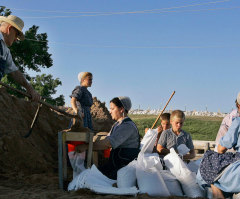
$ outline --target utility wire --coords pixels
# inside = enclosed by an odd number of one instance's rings
[[[154,11],[150,12],[146,12],[140,14],[155,14],[172,13],[176,13],[191,12],[195,12],[208,11],[225,10],[239,9],[240,7],[240,6],[235,6],[237,7],[221,8],[204,9],[192,10],[178,10],[166,11],[152,12]],[[107,16],[112,15],[114,14],[99,14],[95,15],[86,15],[70,16],[53,16],[37,17],[23,17],[21,18],[30,19],[42,19],[59,18],[71,18],[88,17],[103,16]],[[133,14],[137,14],[135,13],[130,13]]]
[[[37,12],[52,13],[56,13],[73,14],[121,14],[132,13],[136,13],[149,12],[157,10],[174,9],[176,9],[188,7],[198,6],[212,4],[227,2],[232,1],[230,0],[220,0],[222,1],[217,1],[201,3],[186,5],[180,6],[176,6],[167,8],[153,9],[149,10],[135,11],[128,12],[124,11],[120,12],[91,12],[73,11],[71,12],[67,11],[63,11],[55,10],[57,11],[49,10],[38,10],[26,9],[10,8],[12,10],[26,11],[31,12]]]
[[[199,46],[132,46],[114,45],[85,45],[74,43],[67,43],[57,42],[41,41],[25,38],[26,40],[38,42],[46,42],[54,44],[58,44],[66,46],[86,47],[91,48],[119,48],[136,49],[184,49],[182,48],[189,49],[193,49],[210,48],[223,48],[240,47],[240,45],[217,45]]]
[[[232,1],[230,0],[223,0],[219,1],[216,1],[201,3],[186,5],[171,7],[167,8],[155,9],[138,11],[120,12],[83,12],[77,11],[73,12],[59,11],[38,10],[20,9],[15,8],[11,8],[11,10],[17,10],[26,11],[39,12],[56,13],[75,14],[83,14],[85,15],[73,16],[52,16],[34,17],[22,17],[25,18],[70,18],[77,17],[96,16],[104,16],[115,15],[134,14],[138,14],[153,13],[157,13],[154,11],[159,11],[168,10],[185,8],[190,7],[206,5],[227,2]]]

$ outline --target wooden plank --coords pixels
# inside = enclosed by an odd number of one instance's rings
[[[98,151],[93,151],[92,154],[92,160],[93,164],[97,166],[98,168]]]
[[[88,142],[89,140],[89,136],[90,132],[66,132],[66,141],[83,141]]]
[[[207,141],[197,140],[193,140],[193,144],[195,149],[201,149],[206,150],[206,148],[212,149],[215,148],[215,141]]]

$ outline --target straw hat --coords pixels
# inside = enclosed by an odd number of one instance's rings
[[[22,31],[22,30],[24,26],[24,22],[18,17],[13,15],[10,15],[6,17],[2,16],[0,16],[0,23],[2,22],[6,22],[13,26],[14,27],[19,31],[19,36],[16,38],[19,40],[24,40],[24,35]]]

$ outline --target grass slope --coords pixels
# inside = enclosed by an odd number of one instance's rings
[[[191,134],[193,140],[207,140],[214,141],[216,137],[219,128],[222,120],[224,118],[214,117],[202,117],[192,116],[190,117],[186,117],[186,119],[184,123],[183,130]],[[156,115],[130,115],[130,117],[136,124],[138,128],[141,135],[142,137],[144,134],[144,129],[147,128],[151,128],[153,124],[157,117]],[[160,121],[158,121],[157,126],[156,124],[155,129],[159,124],[160,126]]]

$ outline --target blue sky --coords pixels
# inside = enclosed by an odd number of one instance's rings
[[[175,89],[176,93],[167,109],[207,110],[212,111],[230,112],[235,105],[234,102],[240,89],[238,82],[239,78],[240,24],[240,0],[234,0],[121,0],[95,0],[89,1],[83,0],[79,1],[73,0],[48,0],[34,1],[24,0],[18,1],[2,0],[1,4],[11,9],[12,13],[22,18],[25,23],[25,31],[33,25],[39,26],[39,33],[47,32],[49,42],[49,51],[52,55],[53,65],[49,70],[42,70],[42,73],[52,74],[54,78],[59,77],[63,84],[58,89],[58,95],[63,93],[67,105],[71,105],[69,96],[74,87],[78,85],[77,74],[82,71],[91,71],[94,76],[93,85],[89,90],[102,101],[109,102],[113,97],[125,95],[132,99],[133,108],[154,109],[162,108]]]

